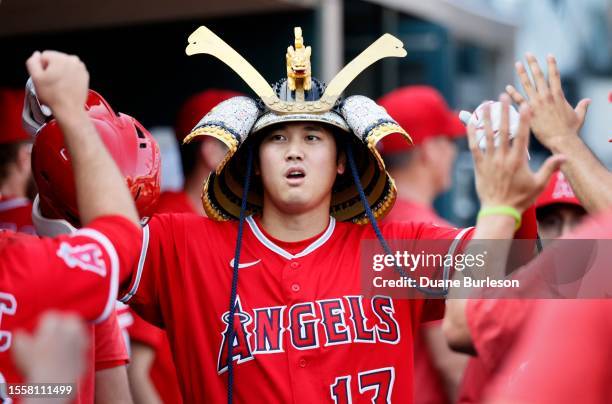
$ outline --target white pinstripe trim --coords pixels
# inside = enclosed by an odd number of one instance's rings
[[[455,256],[455,251],[462,240],[465,234],[470,230],[475,227],[469,227],[461,230],[455,237],[448,250],[447,255]],[[446,282],[449,278],[450,272],[450,265],[444,265],[443,275],[444,285]],[[447,288],[444,289],[447,290]]]
[[[290,260],[303,257],[307,255],[323,245],[331,236],[335,228],[335,218],[330,217],[330,221],[328,226],[324,233],[316,240],[302,251],[294,255],[283,249],[267,238],[259,228],[251,215],[246,220],[255,236],[265,247],[287,259]]]
[[[16,198],[12,199],[9,199],[5,201],[1,201],[0,204],[0,211],[3,211],[16,208],[21,207],[28,205],[30,201],[26,198]]]
[[[134,282],[131,289],[125,295],[118,299],[121,303],[125,303],[129,301],[137,292],[141,278],[145,262],[148,249],[149,241],[149,226],[145,225],[142,229],[143,239],[141,250]]]
[[[111,267],[111,275],[108,300],[101,315],[93,321],[98,324],[108,318],[111,313],[115,308],[115,302],[118,291],[119,265],[119,261],[117,253],[113,245],[107,237],[98,231],[93,229],[84,228],[77,231],[70,237],[72,238],[82,236],[88,237],[96,241],[103,246],[109,256]]]

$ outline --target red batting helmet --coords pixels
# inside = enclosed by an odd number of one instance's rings
[[[160,194],[160,154],[158,145],[150,133],[136,119],[124,114],[116,114],[105,100],[95,91],[90,90],[85,108],[97,131],[120,170],[131,192],[141,218],[146,219],[152,214]],[[77,205],[75,183],[69,154],[65,146],[60,127],[56,120],[52,119],[41,127],[37,132],[32,154],[32,166],[34,178],[39,189],[40,211],[45,218],[63,218],[76,227],[80,227],[79,215]]]

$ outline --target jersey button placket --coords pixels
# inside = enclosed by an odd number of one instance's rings
[[[299,271],[302,267],[302,263],[294,258],[285,263],[283,270],[283,280],[285,293],[287,298],[291,301],[295,301],[295,299],[300,299],[300,294],[302,287],[300,280],[303,275],[303,271]]]

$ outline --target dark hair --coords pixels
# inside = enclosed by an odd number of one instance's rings
[[[27,142],[16,142],[14,143],[10,143],[0,144],[0,184],[5,182],[8,177],[9,173],[9,166],[14,163],[17,159],[18,153],[22,145]]]
[[[587,214],[586,210],[581,206],[568,203],[559,202],[547,205],[536,208],[536,219],[539,221],[543,221],[547,217],[554,214],[559,208],[564,207],[572,210],[580,214]]]
[[[201,146],[201,141],[195,140],[190,143],[184,144],[179,146],[181,158],[181,162],[183,173],[185,179],[189,178],[193,173],[195,169],[199,154],[199,150]]]

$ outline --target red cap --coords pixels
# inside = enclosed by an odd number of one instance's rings
[[[552,175],[550,180],[543,192],[539,196],[535,204],[536,208],[539,208],[554,204],[567,204],[579,206],[582,206],[580,202],[576,197],[569,183],[565,178],[564,174],[559,170]]]
[[[178,141],[181,145],[183,140],[203,117],[218,104],[230,98],[237,96],[241,96],[244,94],[229,90],[212,89],[203,91],[192,96],[183,104],[178,114],[175,129],[175,133]]]
[[[378,103],[386,109],[389,114],[411,137],[415,145],[420,145],[426,138],[443,135],[453,138],[466,136],[466,129],[454,111],[449,108],[442,95],[434,88],[427,86],[406,86],[391,92],[379,99]],[[412,147],[401,136],[389,135],[381,140],[380,147],[382,154],[389,154],[403,151]]]
[[[27,133],[23,127],[22,120],[22,113],[24,102],[25,93],[23,89],[14,89],[4,88],[0,90],[0,144],[13,143],[24,141],[32,140],[31,136]]]

